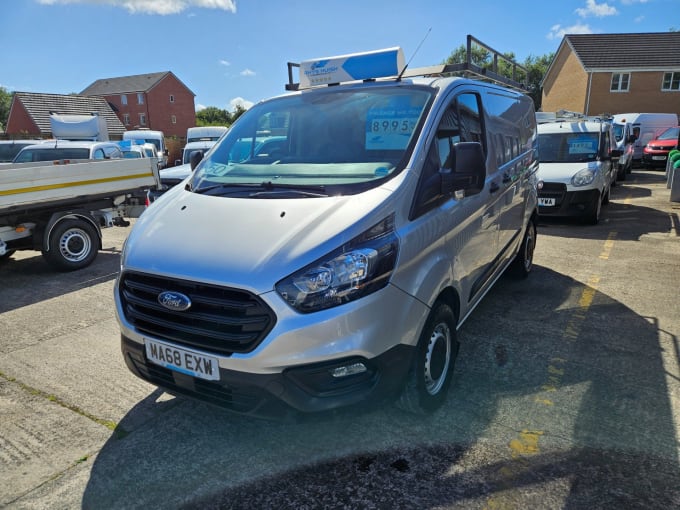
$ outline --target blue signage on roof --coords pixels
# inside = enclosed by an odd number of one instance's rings
[[[393,76],[397,76],[405,66],[403,52],[399,47],[364,53],[347,55],[306,61],[300,64],[300,88],[306,88],[326,84]]]

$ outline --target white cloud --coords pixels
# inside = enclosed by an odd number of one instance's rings
[[[229,101],[230,111],[234,111],[238,105],[239,106],[240,106],[247,110],[248,109],[253,106],[254,103],[250,101],[244,99],[240,97],[237,97]]]
[[[621,0],[621,3],[625,5],[629,5],[637,3],[646,3],[650,0]]]
[[[645,16],[644,15],[640,15],[640,16],[635,17],[633,21],[636,23],[641,23],[645,18]]]
[[[218,61],[219,64],[223,66],[229,66],[231,65],[230,62],[227,61],[223,59],[222,59]]]
[[[97,5],[107,5],[117,7],[125,8],[132,14],[149,14],[166,15],[177,14],[189,8],[196,8],[219,9],[235,13],[236,9],[235,0],[37,0],[41,4],[48,5],[82,3]]]
[[[242,76],[255,76],[256,74],[255,72],[249,69],[246,69],[240,72],[241,77]]]
[[[614,7],[607,4],[608,3],[597,4],[595,0],[586,0],[586,8],[577,8],[575,11],[578,15],[584,18],[589,16],[602,17],[614,15],[618,14],[618,10]]]
[[[556,39],[561,39],[567,34],[590,34],[594,32],[589,25],[576,24],[568,27],[563,27],[557,23],[556,25],[552,26],[549,32],[546,37],[551,40]]]
[[[206,106],[200,103],[195,105],[195,111],[197,112],[202,110],[206,108]]]

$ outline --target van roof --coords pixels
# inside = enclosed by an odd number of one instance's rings
[[[556,122],[550,122],[538,124],[537,128],[539,134],[551,133],[574,132],[600,132],[609,128],[611,126],[607,122],[589,121],[560,121]]]

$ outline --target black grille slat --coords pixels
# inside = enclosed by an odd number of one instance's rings
[[[140,363],[133,359],[134,366],[146,380],[175,392],[189,395],[195,398],[239,412],[246,413],[255,409],[262,401],[262,396],[246,389],[223,386],[212,382],[194,379],[195,391],[189,391],[176,384],[171,370],[148,363]]]
[[[257,347],[274,325],[276,319],[272,310],[256,296],[246,291],[202,283],[167,278],[127,271],[121,277],[118,291],[122,301],[125,318],[141,332],[159,338],[190,348],[196,348],[221,355],[230,355],[235,352],[248,352]],[[180,292],[189,297],[192,303],[190,310],[180,311],[167,309],[158,303],[158,295],[165,291]]]

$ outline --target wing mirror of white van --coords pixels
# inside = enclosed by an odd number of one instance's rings
[[[203,157],[203,152],[201,151],[192,151],[190,155],[190,167],[192,171],[193,171],[202,159]]]
[[[486,175],[486,165],[484,153],[481,144],[477,142],[460,142],[453,146],[451,158],[452,164],[450,169],[444,169],[440,172],[442,180],[442,192],[447,194],[461,190],[465,190],[465,195],[469,195],[479,193],[483,187]]]

